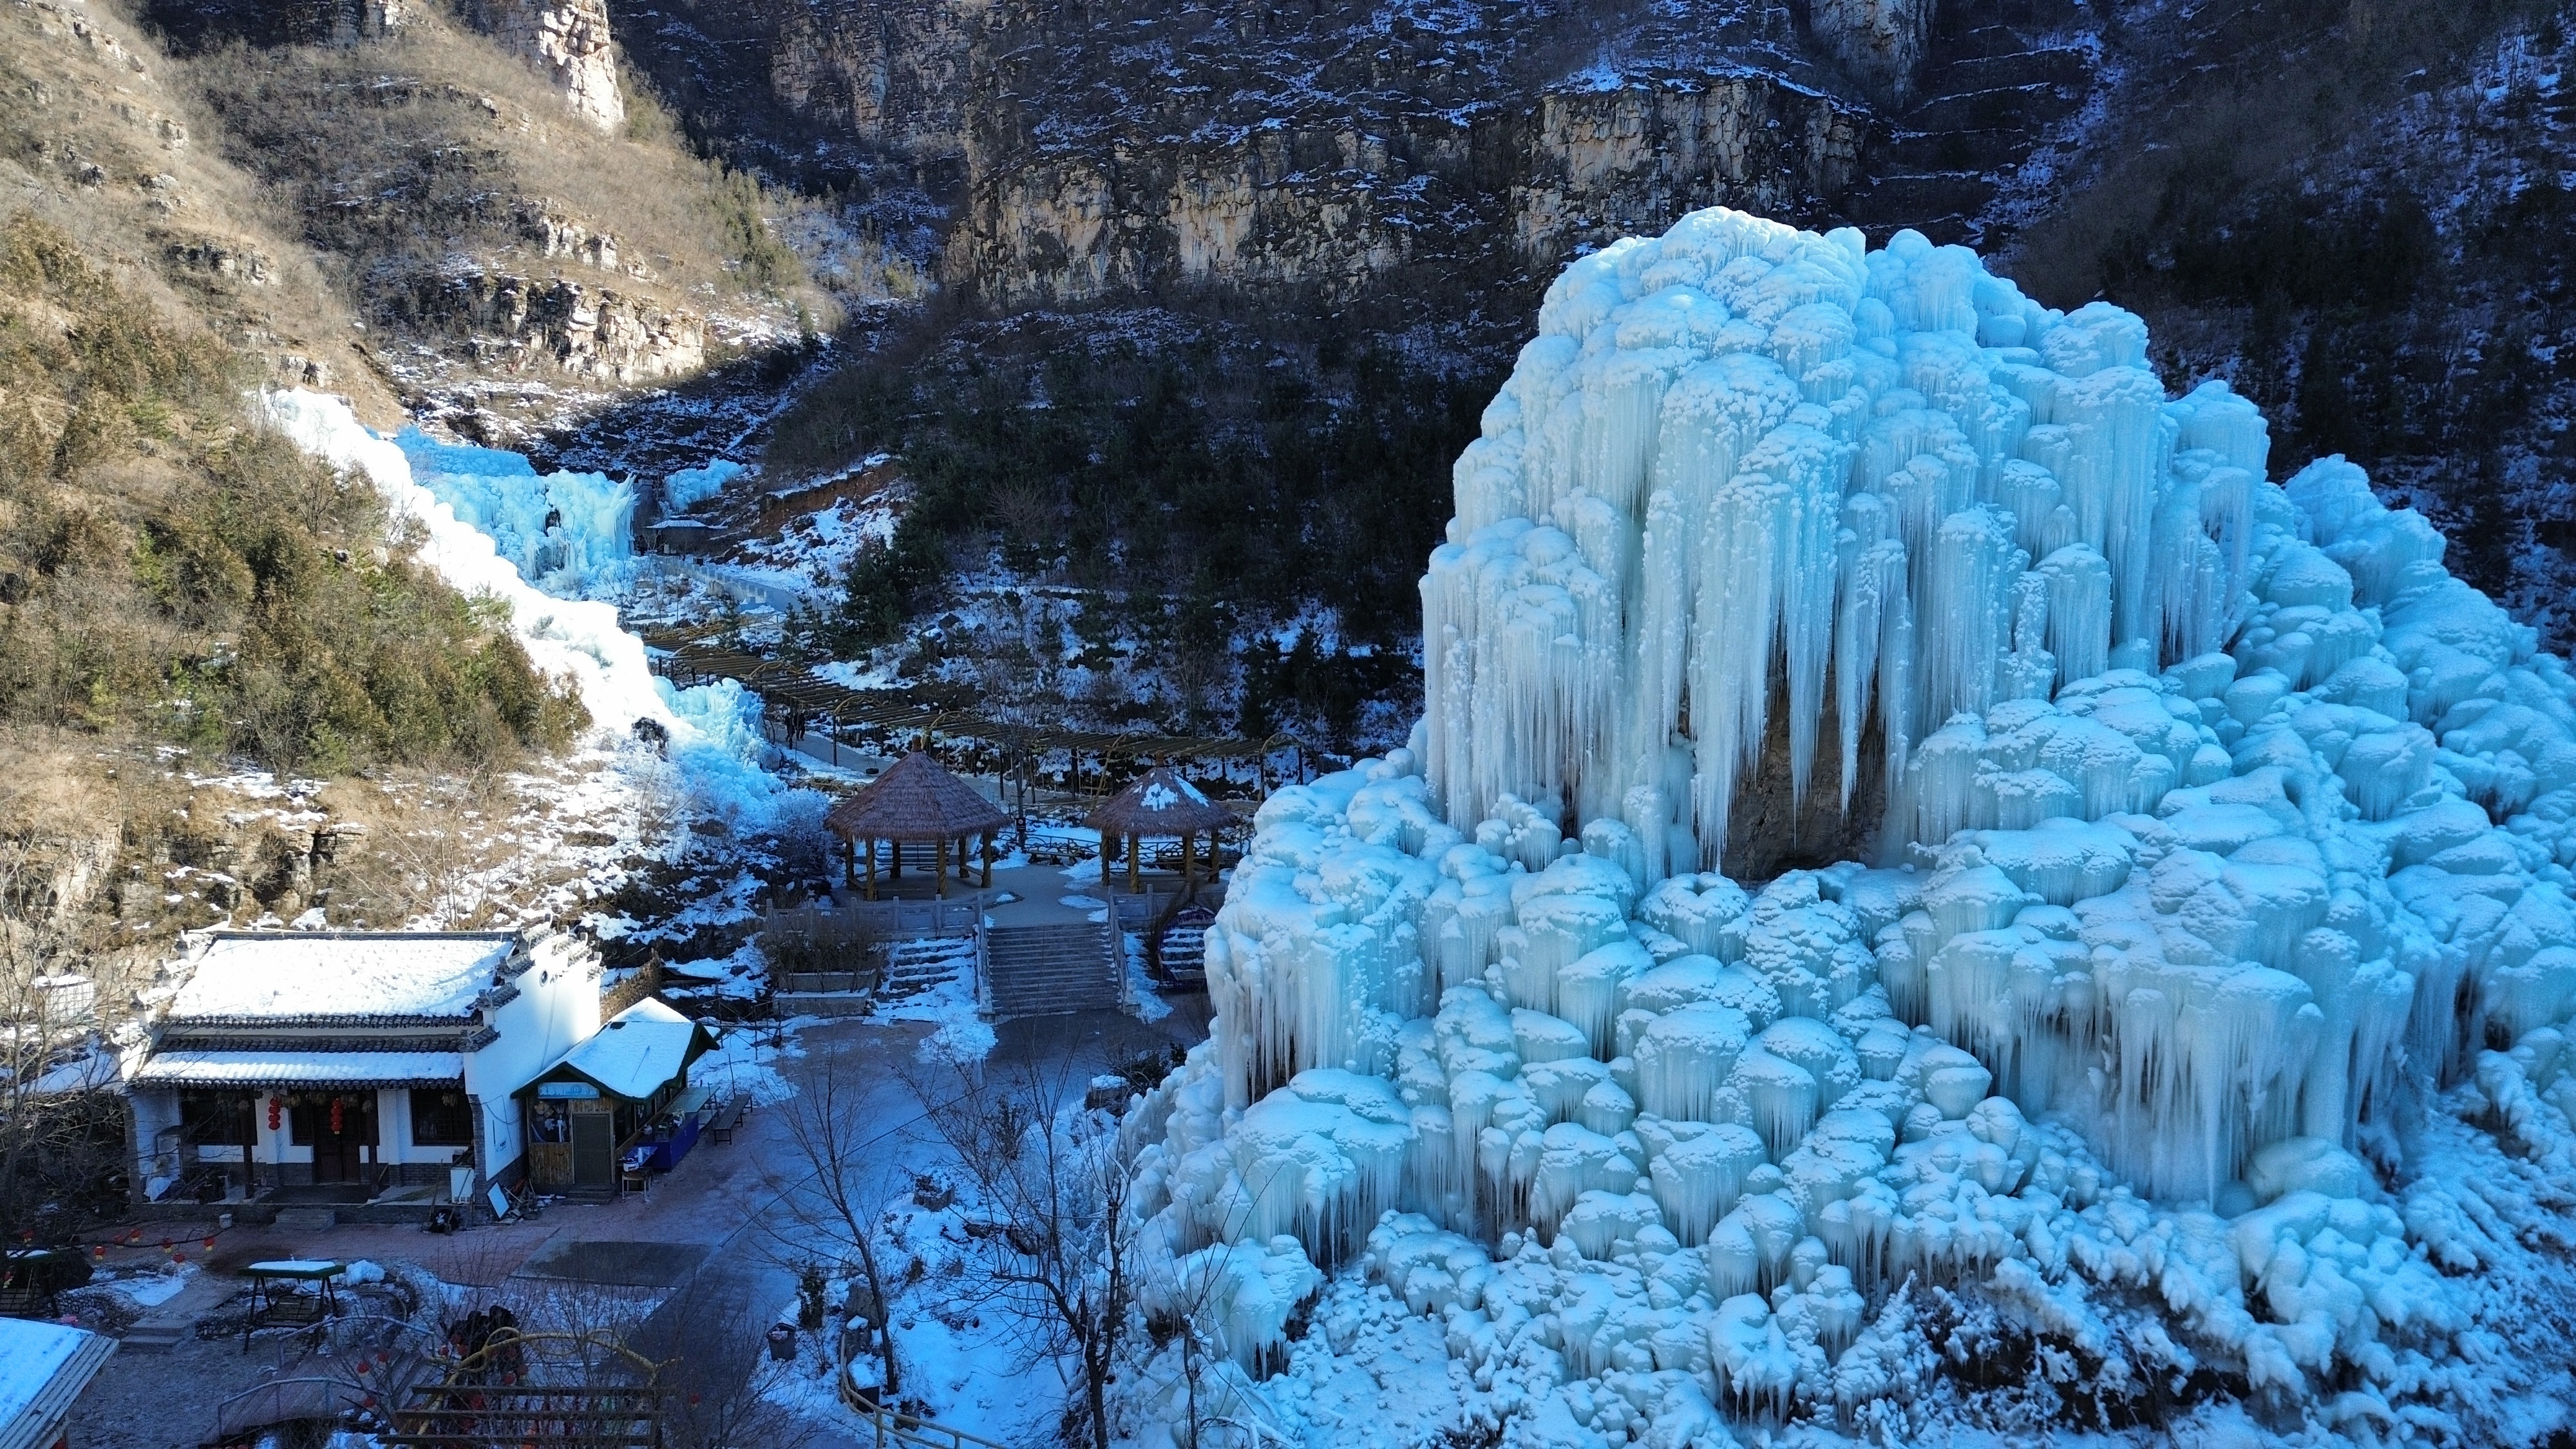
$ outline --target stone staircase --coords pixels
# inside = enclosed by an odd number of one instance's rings
[[[2095,83],[2094,52],[2086,38],[2095,21],[2084,7],[2069,0],[1996,0],[1988,4],[1944,6],[1936,25],[1931,54],[1911,108],[1892,117],[1869,150],[1869,181],[1846,199],[1845,213],[1876,236],[1880,227],[1913,226],[1938,243],[1983,241],[1978,215],[1996,195],[1999,182],[2027,161],[2051,128],[2083,106]]]
[[[962,970],[970,969],[974,954],[972,938],[923,938],[895,942],[889,945],[879,993],[881,1000],[891,1001],[909,997],[956,978]]]
[[[1164,983],[1175,985],[1197,985],[1205,980],[1205,938],[1215,919],[1215,913],[1202,905],[1192,904],[1176,913],[1163,930],[1158,952],[1159,976]]]
[[[985,934],[986,1007],[993,1016],[1003,1018],[1118,1008],[1123,998],[1121,975],[1114,968],[1108,924],[1079,923],[989,927]]]

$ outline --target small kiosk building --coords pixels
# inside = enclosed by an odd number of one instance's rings
[[[640,1182],[644,1172],[668,1169],[693,1146],[704,1117],[708,1093],[689,1084],[688,1067],[718,1043],[705,1027],[650,997],[617,1015],[518,1091],[527,1123],[530,1180],[541,1192],[611,1194],[624,1181]]]

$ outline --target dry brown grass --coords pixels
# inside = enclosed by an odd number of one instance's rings
[[[392,421],[394,397],[355,348],[351,314],[289,229],[279,227],[255,180],[228,163],[213,142],[212,118],[136,25],[115,9],[58,1],[0,11],[0,213],[27,210],[68,232],[87,254],[112,268],[120,287],[178,318],[193,318],[258,360],[274,380],[313,383],[347,395],[371,421]]]
[[[201,93],[232,159],[264,180],[274,206],[327,254],[347,289],[364,298],[462,257],[495,270],[536,279],[564,278],[698,310],[776,310],[782,317],[822,299],[790,275],[772,293],[761,265],[746,266],[737,185],[684,149],[672,128],[651,124],[650,98],[636,98],[640,123],[608,135],[567,111],[545,78],[495,42],[431,7],[415,7],[416,16],[390,36],[357,45],[227,45],[168,64]],[[618,271],[544,252],[519,219],[534,210],[616,238]],[[761,207],[790,204],[761,196]]]

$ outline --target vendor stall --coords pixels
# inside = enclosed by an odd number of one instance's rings
[[[528,1126],[530,1176],[540,1192],[608,1195],[627,1182],[640,1187],[643,1173],[669,1171],[695,1144],[707,1113],[708,1095],[687,1083],[688,1066],[717,1044],[711,1032],[657,1000],[648,999],[618,1015],[519,1091]]]

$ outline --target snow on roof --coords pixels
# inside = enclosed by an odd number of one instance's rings
[[[117,1345],[111,1338],[69,1326],[0,1317],[0,1449],[34,1449],[52,1443],[75,1400]]]
[[[457,1083],[463,1078],[462,1054],[455,1052],[372,1052],[183,1050],[157,1052],[132,1078],[134,1085],[160,1087],[307,1086],[371,1087]]]
[[[176,995],[167,1014],[169,1020],[327,1020],[397,1016],[463,1020],[471,1017],[476,999],[495,983],[495,973],[519,945],[515,932],[403,933],[321,932],[218,933],[198,956],[194,972]]]
[[[611,1095],[630,1100],[646,1099],[685,1068],[704,1034],[702,1027],[656,999],[649,998],[615,1016],[540,1077],[568,1068]]]
[[[1157,767],[1093,812],[1086,823],[1108,834],[1163,834],[1227,828],[1238,822],[1229,808],[1210,801],[1198,788],[1166,767]]]
[[[118,1080],[118,1061],[113,1053],[102,1051],[89,1051],[55,1065],[35,1078],[27,1090],[31,1096],[59,1095],[94,1090],[113,1086]]]

